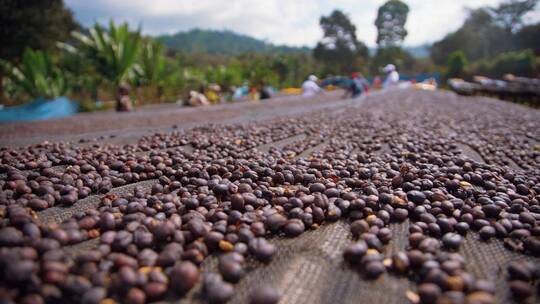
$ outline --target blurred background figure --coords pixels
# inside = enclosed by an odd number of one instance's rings
[[[248,95],[249,91],[249,87],[247,83],[245,81],[242,85],[234,89],[233,93],[232,98],[233,101],[237,101]]]
[[[189,105],[194,106],[206,106],[210,104],[205,95],[201,93],[194,90],[191,90],[189,94],[188,103]]]
[[[260,93],[257,87],[254,86],[250,88],[248,96],[250,101],[258,101],[262,98],[261,97]]]
[[[213,83],[207,86],[209,87],[206,89],[204,94],[208,100],[210,104],[216,104],[220,103],[221,99],[221,87],[217,84]]]
[[[396,66],[392,64],[388,64],[383,68],[383,72],[386,74],[385,79],[383,83],[383,89],[387,89],[398,86],[399,81],[399,74],[396,70]]]
[[[373,80],[372,87],[375,90],[380,90],[382,86],[382,81],[380,76],[375,76]]]
[[[315,75],[310,75],[306,81],[302,84],[302,96],[305,97],[311,97],[321,92],[321,89],[317,83],[318,79]]]
[[[260,94],[260,98],[263,99],[270,99],[274,95],[275,91],[272,86],[267,85],[263,85]]]
[[[359,96],[369,91],[369,83],[365,77],[360,73],[354,71],[351,75],[351,79],[349,87],[347,88],[343,98],[351,97],[354,98]]]
[[[133,104],[129,95],[130,86],[125,83],[121,83],[123,84],[120,84],[117,91],[116,102],[116,111],[121,112],[128,112],[133,110]]]

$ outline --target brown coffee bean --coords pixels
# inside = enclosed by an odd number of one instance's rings
[[[268,286],[262,286],[264,287],[254,288],[255,289],[251,292],[250,299],[250,304],[277,304],[279,301],[281,297],[281,293],[279,291],[272,287]]]
[[[171,289],[180,294],[183,294],[190,290],[199,280],[199,271],[197,267],[193,263],[189,262],[182,262],[171,269],[169,276],[170,280],[169,284]]]
[[[276,250],[275,246],[270,243],[263,238],[254,238],[249,242],[248,247],[250,252],[259,260],[263,262],[269,262],[272,258]]]
[[[359,264],[362,258],[366,253],[368,249],[368,247],[365,241],[363,240],[359,240],[359,241],[355,243],[350,245],[345,249],[344,254],[344,259],[348,262],[352,264]]]
[[[141,290],[137,288],[130,288],[124,299],[125,303],[128,304],[142,304],[146,303],[146,297],[145,293]]]
[[[524,281],[514,280],[509,283],[509,286],[511,291],[514,298],[522,300],[528,298],[532,295],[532,289],[529,283],[528,283]]]

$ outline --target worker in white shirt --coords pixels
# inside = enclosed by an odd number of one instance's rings
[[[399,75],[397,71],[396,72],[396,67],[392,64],[388,64],[383,68],[383,72],[386,73],[386,77],[383,83],[383,89],[387,89],[390,88],[395,87],[398,85],[399,81]]]
[[[310,75],[306,81],[302,84],[302,96],[305,97],[311,97],[317,94],[321,91],[321,89],[317,83],[318,78],[314,75]]]

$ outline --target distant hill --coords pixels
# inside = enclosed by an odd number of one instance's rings
[[[171,49],[190,53],[199,52],[212,54],[235,55],[248,52],[265,53],[308,53],[312,50],[307,47],[299,47],[277,46],[267,42],[245,35],[226,30],[221,31],[215,30],[208,30],[195,29],[185,32],[179,32],[173,35],[162,35],[155,38]]]
[[[429,57],[430,53],[430,44],[422,44],[424,45],[412,46],[404,46],[403,49],[409,53],[415,58],[424,58]],[[374,56],[378,48],[374,47],[370,47],[372,48],[369,48],[370,55]]]
[[[413,57],[418,58],[422,58],[429,57],[430,53],[430,45],[428,44],[423,44],[425,45],[421,45],[412,47],[405,47],[405,50],[409,52]]]

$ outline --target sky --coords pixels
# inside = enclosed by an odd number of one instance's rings
[[[375,46],[376,34],[375,21],[378,7],[387,0],[65,0],[66,5],[74,12],[76,19],[84,25],[89,26],[96,22],[105,23],[112,19],[118,22],[127,21],[134,27],[141,25],[144,33],[149,35],[170,34],[195,28],[221,30],[226,29],[258,38],[276,44],[313,47],[323,35],[318,23],[320,15],[327,15],[335,9],[340,9],[348,15],[356,26],[358,39],[371,47]],[[459,28],[466,17],[466,8],[475,8],[486,5],[495,6],[502,0],[405,0],[411,9],[406,26],[409,33],[404,43],[408,46],[415,46],[440,40],[446,34]],[[534,11],[526,17],[532,21],[540,21],[540,8]]]

